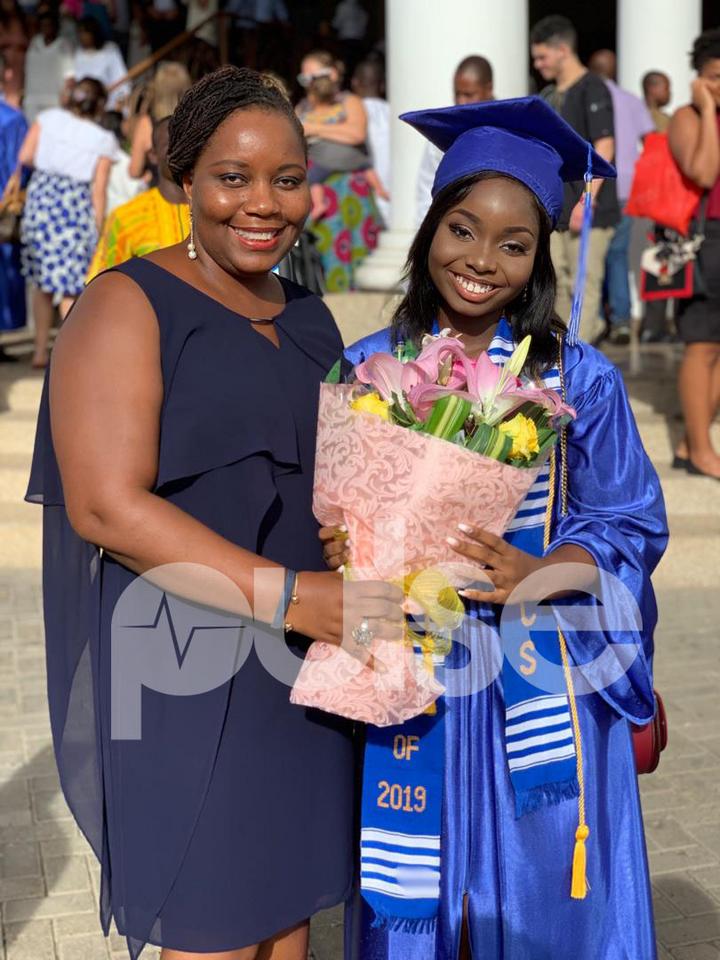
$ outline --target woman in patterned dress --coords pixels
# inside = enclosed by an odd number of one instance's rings
[[[372,169],[369,154],[363,163],[359,158],[366,149],[367,115],[361,98],[350,92],[341,90],[341,77],[334,56],[324,51],[317,51],[305,57],[302,64],[301,80],[308,93],[296,108],[309,140],[310,176],[313,205],[311,228],[322,260],[327,291],[334,292],[355,287],[355,272],[370,251],[375,248],[381,221],[374,201],[373,190],[387,196],[377,176]],[[338,148],[335,152],[335,165],[330,165],[330,156],[325,163],[321,153],[314,155],[315,148],[322,142]],[[357,162],[348,161],[341,166],[343,149],[352,149],[358,153]]]
[[[21,230],[23,272],[33,285],[33,311],[36,329],[33,368],[44,368],[48,360],[48,340],[55,306],[59,307],[61,318],[66,315],[75,298],[81,293],[104,217],[107,185],[113,158],[117,148],[115,137],[94,122],[105,99],[104,87],[96,79],[84,78],[74,87],[68,108],[52,108],[41,112],[31,127],[20,151],[19,163],[35,168],[29,183]]]

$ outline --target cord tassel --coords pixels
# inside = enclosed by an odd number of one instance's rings
[[[587,878],[587,855],[586,842],[590,834],[586,821],[585,786],[582,738],[569,654],[563,631],[557,630],[571,716],[576,752],[576,764],[578,787],[578,825],[576,831],[572,866],[571,889],[570,895],[572,899],[585,899],[590,888]],[[548,503],[545,516],[544,543],[546,552],[551,542],[553,513],[556,497],[557,475],[557,450],[552,449],[550,461],[550,477]],[[560,462],[560,517],[567,514],[568,491],[567,474],[567,437],[566,428],[562,428],[560,436],[559,448]],[[562,340],[560,340],[558,350],[558,370],[561,382],[561,393],[564,401],[566,396],[562,351]]]
[[[586,840],[588,839],[590,831],[587,825],[581,825],[576,830],[572,872],[571,891],[571,898],[576,899],[585,899],[589,888],[587,880],[587,861]]]

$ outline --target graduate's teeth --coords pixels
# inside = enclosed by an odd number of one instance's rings
[[[484,284],[472,281],[460,275],[456,274],[454,275],[459,284],[466,290],[471,293],[488,293],[496,288],[492,285]]]

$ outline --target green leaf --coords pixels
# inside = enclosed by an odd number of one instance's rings
[[[338,359],[325,378],[325,382],[331,384],[337,384],[340,382],[342,359]]]
[[[451,439],[461,430],[472,408],[472,404],[468,399],[454,395],[447,395],[436,401],[429,417],[425,424],[424,429],[426,433],[445,439]]]
[[[478,423],[475,432],[466,445],[468,449],[499,461],[506,462],[512,449],[512,442],[511,438],[502,433],[496,428],[484,423]]]

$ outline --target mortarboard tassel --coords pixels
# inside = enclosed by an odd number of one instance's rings
[[[592,181],[592,146],[588,143],[588,164],[584,179],[583,207],[583,219],[581,228],[575,286],[567,338],[569,344],[574,345],[578,342],[586,279],[588,250],[593,217],[591,185]]]

